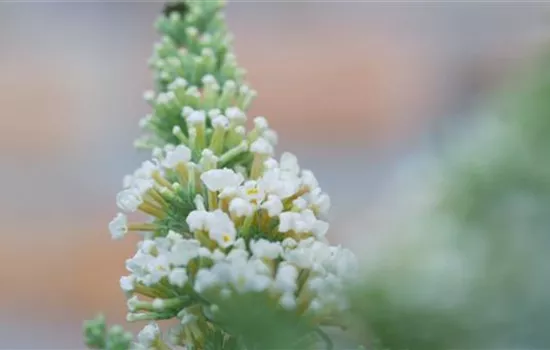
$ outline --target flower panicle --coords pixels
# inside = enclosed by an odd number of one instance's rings
[[[204,349],[214,333],[223,344],[233,344],[240,338],[224,325],[221,316],[230,302],[239,296],[262,295],[272,309],[307,320],[314,327],[333,320],[347,309],[347,302],[343,296],[343,284],[355,277],[356,257],[348,250],[328,244],[326,237],[329,225],[326,219],[331,199],[320,187],[313,173],[300,167],[296,156],[287,152],[275,158],[277,135],[269,126],[267,119],[261,116],[253,119],[252,126],[247,128],[248,109],[256,92],[242,82],[244,71],[236,65],[222,14],[223,1],[186,1],[183,6],[169,6],[156,25],[163,38],[156,46],[150,64],[155,74],[156,90],[144,94],[153,111],[139,122],[148,134],[137,143],[152,150],[152,157],[123,180],[123,189],[117,194],[116,203],[120,211],[108,225],[113,239],[121,239],[131,231],[142,236],[134,256],[126,260],[127,275],[120,278],[120,286],[127,297],[128,322],[148,321],[131,347],[138,349],[167,349],[169,345]],[[178,324],[163,335],[156,321],[177,318]],[[108,348],[107,341],[87,342],[99,348]],[[136,212],[145,214],[146,220],[133,220]],[[92,335],[99,332],[106,339],[104,328],[93,328]]]

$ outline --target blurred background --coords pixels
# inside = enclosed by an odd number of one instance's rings
[[[408,195],[401,184],[415,169],[428,163],[445,145],[448,139],[468,128],[478,106],[514,72],[547,47],[550,31],[549,9],[546,4],[449,2],[404,3],[229,2],[227,16],[240,64],[248,70],[248,81],[260,92],[251,113],[265,115],[280,135],[279,151],[289,150],[298,155],[304,167],[314,170],[323,188],[333,197],[332,241],[345,243],[357,242],[391,222],[398,211],[405,214],[411,207],[399,205],[401,197]],[[117,282],[124,269],[124,260],[133,254],[134,241],[112,242],[106,227],[116,210],[114,197],[121,187],[122,178],[149,155],[135,151],[131,144],[139,133],[137,121],[149,111],[141,96],[153,83],[146,64],[157,36],[151,26],[162,6],[159,2],[114,3],[99,2],[0,3],[0,106],[0,156],[2,160],[0,210],[2,223],[0,251],[0,349],[81,349],[81,322],[103,309],[112,322],[124,322],[125,302]],[[350,229],[360,215],[364,230]],[[431,194],[421,190],[421,199]]]

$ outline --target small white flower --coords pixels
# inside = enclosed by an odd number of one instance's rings
[[[158,166],[153,163],[154,162],[148,161],[144,161],[141,165],[134,173],[134,178],[150,179],[152,175],[152,173],[158,169]]]
[[[278,168],[279,166],[278,162],[273,158],[268,158],[264,163],[264,168],[267,170]]]
[[[154,240],[146,239],[138,243],[139,252],[140,250],[143,254],[150,255],[152,254],[155,249],[156,251],[156,243]]]
[[[121,191],[117,195],[116,201],[118,207],[125,212],[129,213],[131,212],[135,212],[138,208],[143,202],[143,200],[136,189],[132,188]]]
[[[304,198],[300,197],[296,199],[292,202],[292,203],[295,208],[301,211],[305,210],[307,207],[307,202]]]
[[[122,276],[120,279],[120,286],[123,291],[127,293],[132,292],[134,289],[135,280],[135,276],[131,275],[129,276]]]
[[[261,259],[265,258],[268,259],[275,259],[281,255],[283,251],[280,243],[276,242],[271,242],[264,239],[259,240],[250,242],[250,248],[254,256]]]
[[[226,109],[225,114],[230,121],[235,122],[238,124],[244,123],[246,121],[246,117],[245,113],[238,108],[236,107],[231,107]]]
[[[269,126],[267,121],[265,117],[261,116],[257,116],[259,117],[254,118],[254,124],[255,128],[261,131],[268,129]]]
[[[229,126],[229,119],[222,115],[218,115],[213,118],[212,119],[212,124],[214,128],[223,128],[224,130],[228,128]]]
[[[318,239],[324,237],[327,232],[329,227],[329,223],[317,219],[314,214],[311,210],[307,209],[302,212],[301,217],[300,223],[302,223],[304,231],[312,232]]]
[[[113,239],[119,239],[123,238],[128,231],[127,222],[127,216],[121,213],[118,213],[115,217],[109,224],[109,228],[111,235]]]
[[[292,249],[296,247],[299,244],[292,238],[288,237],[283,240],[281,244],[282,244],[283,248],[288,249],[288,248]]]
[[[153,300],[152,305],[155,310],[160,311],[164,309],[165,307],[165,303],[164,299],[158,298],[157,298]]]
[[[249,255],[248,251],[245,249],[238,248],[236,249],[232,249],[226,257],[227,262],[228,261],[234,261],[238,260],[245,261],[248,259]]]
[[[201,78],[202,83],[206,85],[209,84],[217,84],[217,82],[214,76],[210,74],[206,74],[208,75],[204,75],[202,79]]]
[[[139,343],[144,346],[148,348],[152,346],[153,342],[158,338],[160,334],[160,330],[158,325],[156,323],[152,322],[146,326],[138,333],[137,338]]]
[[[189,262],[191,260],[199,256],[199,250],[201,247],[199,241],[192,239],[183,239],[177,243],[171,248],[170,257],[170,261],[173,265],[180,266],[186,266]]]
[[[170,283],[179,287],[183,287],[187,282],[188,281],[188,277],[186,269],[182,268],[174,268],[170,273],[169,277],[169,281]]]
[[[164,255],[160,255],[150,261],[147,268],[150,274],[151,282],[153,284],[159,282],[161,278],[166,277],[170,272],[170,263],[168,257]]]
[[[187,122],[192,125],[199,125],[204,123],[206,119],[206,115],[204,111],[200,110],[202,111],[194,111],[190,114],[187,117]]]
[[[173,92],[171,91],[167,91],[169,92],[159,93],[158,97],[157,95],[156,103],[159,104],[167,104],[174,100],[175,96]]]
[[[168,85],[168,89],[172,90],[176,90],[178,88],[185,88],[188,84],[186,80],[180,77],[177,77],[173,82]]]
[[[291,231],[296,229],[297,223],[300,219],[301,217],[299,213],[291,212],[284,212],[279,215],[279,231],[284,233],[285,232]]]
[[[132,175],[125,175],[123,178],[123,188],[126,189],[130,187],[131,187],[134,182],[134,176]]]
[[[197,292],[201,293],[210,288],[216,286],[220,282],[218,276],[209,269],[202,269],[198,271],[198,272],[195,278],[194,288]]]
[[[146,101],[150,102],[154,100],[155,98],[155,92],[151,90],[148,90],[143,93],[143,99]]]
[[[171,241],[173,245],[183,240],[183,236],[181,234],[174,231],[170,230],[165,238]]]
[[[266,210],[267,210],[269,216],[272,217],[278,216],[283,210],[283,204],[281,200],[278,196],[274,195],[268,195],[268,196],[267,200],[262,203],[261,207]]]
[[[236,173],[230,169],[225,168],[223,169],[215,169],[204,172],[200,177],[202,181],[210,191],[220,191],[226,188],[230,188],[239,186],[244,180],[242,174]]]
[[[309,188],[311,190],[312,190],[318,187],[318,182],[314,175],[312,171],[307,170],[303,170],[302,173],[302,184]]]
[[[299,166],[297,158],[294,154],[288,152],[284,152],[281,156],[280,165],[281,170],[289,172],[295,175],[298,175],[300,169]]]
[[[265,191],[261,188],[257,182],[253,180],[248,180],[244,184],[240,189],[240,193],[241,197],[255,204],[260,203],[264,200],[265,196]]]
[[[180,163],[188,163],[191,159],[191,150],[187,146],[183,145],[178,145],[174,150],[167,152],[166,156],[162,163],[162,165],[166,168],[172,169],[176,167]]]
[[[281,198],[286,198],[296,193],[300,185],[300,181],[299,178],[291,174],[283,172],[277,168],[266,170],[262,176],[258,181],[259,185],[267,192],[271,194],[275,194]]]
[[[262,137],[266,139],[270,144],[274,146],[277,145],[278,141],[278,137],[277,133],[273,130],[271,129],[267,129],[262,133]]]
[[[226,213],[218,209],[210,213],[208,225],[209,237],[218,243],[218,245],[224,248],[230,246],[234,241],[236,237],[236,230],[233,222]]]
[[[233,199],[232,199],[229,206],[229,212],[230,212],[232,216],[239,217],[248,216],[252,214],[254,210],[254,206],[248,201],[244,199],[238,197]]]
[[[203,257],[208,257],[208,258],[212,256],[212,255],[211,251],[207,248],[203,247],[200,247],[198,251],[198,256]]]
[[[238,293],[255,292],[260,292],[266,290],[270,286],[272,281],[270,277],[258,273],[256,267],[249,262],[245,262],[230,269],[229,274],[230,272],[231,283],[235,289]]]
[[[246,133],[246,128],[243,126],[239,125],[234,128],[235,133],[241,136],[244,136]]]
[[[126,263],[126,269],[138,277],[141,277],[147,274],[147,265],[151,259],[153,259],[152,255],[145,254],[140,250],[138,250],[135,255],[131,258],[126,260],[125,265]]]
[[[293,293],[285,293],[279,298],[279,303],[284,309],[288,310],[292,310],[296,308],[296,299]]]
[[[239,188],[237,187],[227,187],[222,190],[218,196],[218,198],[223,199],[230,199],[235,197],[239,195]]]
[[[136,311],[137,305],[139,304],[139,300],[137,296],[135,295],[133,296],[127,300],[126,304],[129,311],[132,312]]]
[[[206,231],[207,230],[208,222],[208,217],[209,213],[203,210],[195,210],[191,212],[190,212],[186,219],[186,223],[188,224],[189,228],[192,232],[194,232],[198,230]]]
[[[217,116],[221,115],[221,110],[216,108],[217,109],[213,109],[209,110],[207,114],[212,120]]]
[[[135,179],[131,189],[135,191],[140,197],[146,194],[150,189],[154,188],[154,181],[149,179],[144,179],[138,178],[136,179]]]
[[[188,106],[185,106],[182,108],[181,115],[184,118],[186,118],[192,114],[192,113],[196,111],[192,108]]]
[[[273,147],[268,141],[261,137],[258,138],[258,139],[253,142],[250,146],[250,151],[254,153],[265,155],[272,155],[274,151]]]
[[[276,289],[282,292],[290,293],[294,293],[297,289],[297,285],[298,271],[293,265],[282,262],[278,268],[275,279],[274,285]]]

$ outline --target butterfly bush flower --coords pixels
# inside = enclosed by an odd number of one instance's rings
[[[274,156],[277,138],[265,117],[254,117],[251,129],[247,129],[248,109],[256,93],[242,82],[243,72],[236,64],[220,13],[222,3],[216,1],[195,1],[187,3],[188,13],[173,12],[159,20],[157,27],[163,35],[150,62],[156,76],[157,90],[145,93],[145,98],[154,110],[139,123],[149,133],[137,143],[153,150],[151,158],[123,180],[123,187],[115,199],[120,211],[108,226],[112,237],[119,240],[131,232],[141,233],[135,254],[126,260],[127,275],[120,278],[120,286],[128,299],[128,321],[150,321],[138,335],[133,347],[139,349],[165,349],[168,340],[177,346],[203,349],[205,333],[216,325],[210,312],[219,308],[217,301],[251,293],[261,294],[273,301],[273,306],[299,316],[307,316],[319,324],[340,314],[348,307],[343,295],[343,284],[354,277],[356,263],[353,254],[344,248],[330,245],[326,239],[329,225],[324,219],[330,206],[329,196],[321,190],[313,172],[301,168],[295,155],[285,152],[278,158]],[[156,320],[179,319],[179,325],[163,336]],[[133,212],[146,213],[147,220],[136,221]]]

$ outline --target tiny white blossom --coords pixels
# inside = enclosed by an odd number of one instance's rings
[[[295,155],[289,152],[285,152],[281,155],[280,166],[281,170],[290,172],[291,173],[295,175],[298,175],[300,169],[299,166],[297,158]]]
[[[208,229],[210,238],[217,242],[221,247],[226,247],[232,244],[236,237],[236,230],[233,222],[226,213],[218,209],[211,213],[208,224]]]
[[[212,119],[212,124],[214,128],[220,128],[227,129],[229,126],[229,119],[222,115],[218,115],[213,118]]]
[[[277,145],[278,141],[278,137],[277,133],[273,130],[271,129],[267,129],[262,133],[262,137],[266,139],[270,144],[274,146]]]
[[[259,130],[263,130],[268,129],[269,126],[267,121],[265,117],[261,116],[259,116],[254,118],[254,124],[255,128]]]
[[[277,270],[275,281],[274,285],[279,291],[288,293],[292,293],[296,291],[298,287],[297,286],[298,270],[293,265],[286,263],[281,263]]]
[[[245,113],[238,108],[236,107],[231,107],[226,109],[225,114],[230,121],[233,121],[237,123],[243,123],[246,121],[246,117]]]
[[[151,90],[148,90],[143,93],[143,99],[146,101],[150,102],[154,100],[155,98],[155,92]]]
[[[205,85],[208,84],[217,84],[217,82],[214,76],[210,74],[207,74],[206,76],[205,74],[201,80]]]
[[[132,312],[136,311],[137,305],[139,302],[139,300],[137,296],[135,295],[130,298],[126,302],[128,310]]]
[[[293,238],[289,237],[286,237],[282,242],[282,247],[286,249],[291,248],[291,249],[296,247],[299,244]]]
[[[183,78],[181,77],[177,77],[173,82],[168,85],[168,89],[173,90],[177,89],[178,88],[184,88],[188,85],[187,81]]]
[[[151,323],[147,325],[138,333],[137,338],[139,343],[147,348],[151,347],[155,340],[159,337],[160,333],[160,331],[159,327],[156,323],[152,322]]]
[[[120,286],[123,291],[127,293],[132,292],[134,289],[135,280],[135,276],[131,275],[129,276],[122,276],[120,279]]]
[[[273,147],[270,143],[260,136],[258,139],[253,142],[250,146],[250,151],[254,153],[265,155],[270,155],[274,153]]]
[[[193,112],[187,116],[187,122],[193,125],[196,125],[204,123],[206,119],[206,115],[204,111],[195,111]]]
[[[277,161],[273,158],[269,158],[264,162],[264,166],[266,170],[274,169],[279,167],[279,165]]]
[[[246,133],[246,128],[243,126],[239,125],[234,128],[235,133],[236,133],[241,136],[244,136]]]
[[[129,213],[130,212],[135,212],[138,208],[143,202],[143,200],[139,194],[134,188],[130,188],[122,191],[117,194],[116,202],[118,207],[125,212]]]
[[[126,189],[132,186],[132,185],[134,181],[134,176],[132,175],[125,175],[123,178],[123,188]]]
[[[190,212],[186,219],[186,223],[188,224],[189,228],[192,232],[199,230],[203,230],[203,231],[207,230],[208,222],[208,212],[201,210],[195,210],[191,212]]]
[[[147,267],[148,271],[149,271],[152,284],[157,283],[162,278],[168,275],[170,271],[170,263],[167,256],[163,255],[160,255],[150,261]]]
[[[278,216],[283,210],[283,204],[281,200],[278,196],[274,195],[268,195],[268,196],[267,200],[262,203],[261,207],[266,210],[267,210],[269,216],[272,217]]]
[[[244,184],[240,189],[240,195],[245,199],[251,202],[256,204],[262,202],[265,197],[265,192],[261,186],[257,182],[253,180],[248,180]]]
[[[288,310],[292,310],[296,308],[296,299],[293,293],[285,293],[279,298],[279,303],[284,309]]]
[[[170,169],[175,168],[177,164],[182,163],[188,163],[191,159],[191,150],[187,146],[183,145],[178,145],[174,150],[167,152],[166,156],[162,163],[163,166]]]
[[[230,169],[225,168],[223,169],[215,169],[204,172],[200,177],[202,181],[210,191],[220,191],[228,187],[236,187],[240,185],[244,180],[242,174],[236,173]]]
[[[281,255],[283,251],[280,243],[276,242],[271,242],[264,239],[253,241],[250,242],[250,248],[254,256],[263,259],[263,258],[270,259],[275,259]]]
[[[194,287],[195,290],[200,293],[216,285],[220,282],[218,276],[208,269],[200,269],[197,274],[195,278],[195,282]]]
[[[157,165],[150,161],[144,161],[141,165],[134,173],[134,178],[150,179],[152,175],[152,173],[158,169]]]
[[[303,170],[302,173],[302,184],[309,188],[311,190],[312,190],[318,187],[318,182],[314,175],[312,171],[307,170]]]
[[[191,260],[198,256],[199,256],[199,250],[201,247],[199,241],[192,239],[183,239],[177,243],[171,248],[170,257],[170,261],[173,265],[180,266],[186,266],[189,262]]]
[[[216,108],[208,111],[207,115],[213,120],[216,116],[220,116],[221,114],[221,110]]]
[[[185,106],[182,108],[181,115],[184,118],[186,118],[192,114],[192,113],[196,111],[192,108],[188,106]]]
[[[182,268],[174,268],[170,273],[169,278],[169,282],[174,285],[181,287],[182,287],[187,283],[188,279],[188,277],[186,269]]]
[[[161,93],[157,96],[156,103],[161,104],[167,104],[174,100],[175,96],[173,92],[172,91],[168,91],[168,92]]]
[[[295,208],[301,211],[306,209],[308,204],[306,200],[304,198],[300,197],[296,199],[292,202],[292,203]]]
[[[115,217],[109,224],[109,228],[111,235],[113,239],[119,239],[123,238],[128,231],[127,222],[127,216],[121,213],[118,213]]]
[[[229,211],[233,216],[238,217],[248,216],[252,214],[254,210],[254,206],[248,201],[244,199],[238,197],[233,199],[232,199],[229,206]]]
[[[295,230],[297,222],[299,221],[301,217],[299,213],[291,212],[284,212],[279,215],[279,231],[284,233],[293,230]]]

